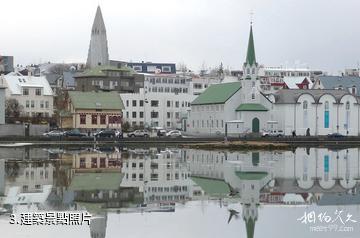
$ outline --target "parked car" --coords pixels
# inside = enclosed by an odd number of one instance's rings
[[[77,129],[73,129],[75,130],[66,131],[64,132],[64,136],[69,138],[70,137],[79,138],[86,137],[87,135],[83,133],[82,133]]]
[[[262,137],[280,137],[284,136],[284,131],[282,130],[271,130],[267,131],[263,131],[262,133]]]
[[[118,130],[112,129],[104,129],[106,130],[102,130],[94,134],[95,137],[98,138],[116,138],[114,137],[121,138],[122,136],[122,132]]]
[[[166,135],[168,137],[182,137],[182,135],[180,131],[178,130],[171,130],[173,131],[169,131]]]
[[[345,136],[339,133],[330,133],[332,134],[328,134],[328,138],[344,138]]]
[[[59,130],[53,130],[45,133],[43,133],[43,136],[48,137],[60,137],[64,135],[64,132]]]
[[[130,132],[127,134],[129,138],[130,137],[149,137],[150,135],[149,131],[145,130],[136,130],[132,132]]]

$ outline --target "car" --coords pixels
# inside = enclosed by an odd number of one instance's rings
[[[271,130],[267,131],[263,131],[262,133],[262,137],[280,137],[284,136],[284,131],[282,130]]]
[[[45,133],[43,133],[43,136],[48,137],[60,137],[64,135],[64,132],[59,130],[53,130]]]
[[[69,138],[70,137],[74,137],[79,138],[86,137],[87,135],[83,133],[82,133],[77,129],[73,129],[75,130],[66,131],[64,132],[64,136]]]
[[[104,129],[106,130],[102,130],[94,134],[95,137],[98,138],[112,138],[116,137],[116,130],[108,129]]]
[[[166,135],[168,137],[182,137],[182,135],[180,131],[178,130],[171,130],[173,131],[169,131]]]
[[[329,139],[330,138],[344,138],[345,136],[339,133],[332,133],[327,135]]]
[[[130,137],[149,137],[150,135],[149,131],[145,130],[136,130],[132,132],[130,132],[127,134],[129,138]]]

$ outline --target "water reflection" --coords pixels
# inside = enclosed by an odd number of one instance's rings
[[[259,209],[276,205],[281,207],[304,206],[348,206],[360,204],[359,182],[360,178],[360,152],[358,148],[339,150],[331,150],[323,148],[299,148],[294,151],[266,151],[232,152],[198,150],[192,149],[161,148],[135,149],[111,147],[95,148],[24,148],[1,148],[0,171],[0,205],[2,213],[18,213],[28,211],[88,211],[93,215],[90,227],[90,237],[105,237],[110,214],[136,214],[177,213],[178,207],[191,206],[191,201],[213,201],[228,212],[223,218],[227,225],[243,222],[246,232],[240,229],[234,235],[243,231],[243,237],[256,237],[255,226],[260,218]],[[355,210],[360,217],[360,212]],[[133,224],[134,228],[139,224]]]

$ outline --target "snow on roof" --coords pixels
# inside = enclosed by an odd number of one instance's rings
[[[299,87],[298,88],[297,84],[301,84],[305,78],[307,79],[309,83],[309,87],[307,88],[312,88],[313,84],[310,80],[303,76],[299,76],[301,77],[284,77],[283,79],[284,83],[288,86],[289,89],[298,89]]]
[[[48,96],[52,96],[53,92],[45,76],[36,77],[34,76],[25,76],[19,73],[15,73],[13,72],[3,76],[9,90],[10,90],[11,94],[22,94],[22,87],[31,87],[42,88],[43,90],[43,95]]]

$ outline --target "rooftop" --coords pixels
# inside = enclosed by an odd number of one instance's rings
[[[120,96],[117,92],[86,92],[70,91],[69,96],[74,107],[74,108],[79,109],[101,109],[116,110],[120,110],[124,109],[124,106],[122,100]]]
[[[85,71],[74,76],[77,77],[105,77],[107,76],[106,71],[126,72],[135,73],[136,73],[134,70],[129,67],[123,67],[119,68],[114,66],[107,66],[103,65],[105,66],[98,66],[94,68],[85,70]]]
[[[261,104],[252,103],[249,103],[245,104],[241,104],[237,107],[235,111],[268,111],[268,109]]]
[[[234,95],[241,87],[241,83],[239,82],[233,82],[229,83],[215,84],[210,86],[192,102],[192,105],[197,105],[216,104],[222,104],[224,103]]]
[[[80,191],[102,190],[100,189],[107,190],[115,190],[119,188],[123,177],[123,174],[119,173],[79,173],[75,174],[71,182],[70,186],[70,190],[75,191],[82,190]]]
[[[213,179],[197,177],[191,177],[194,183],[201,187],[202,189],[207,195],[212,196],[221,196],[228,195],[230,192],[230,190],[227,184],[222,180]]]

